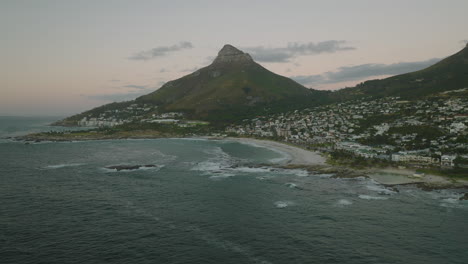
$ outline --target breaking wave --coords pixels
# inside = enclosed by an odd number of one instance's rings
[[[379,197],[377,196],[365,195],[362,194],[358,196],[360,199],[369,200],[386,200],[389,198],[387,197]]]
[[[53,165],[49,165],[44,168],[48,169],[58,169],[68,167],[73,167],[85,165],[82,163],[68,163],[66,164],[61,164]]]
[[[366,188],[371,191],[377,192],[378,194],[389,195],[395,194],[396,192],[392,190],[388,189],[381,185],[377,184],[373,182],[370,184],[366,185]]]
[[[348,206],[353,204],[353,202],[349,200],[345,199],[341,199],[339,200],[338,200],[336,204],[339,206],[343,207],[344,206]]]
[[[276,208],[285,208],[289,206],[295,205],[295,203],[290,201],[276,201],[274,204]]]

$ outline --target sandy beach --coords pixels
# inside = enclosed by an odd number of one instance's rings
[[[309,151],[301,148],[273,141],[247,138],[226,138],[229,140],[237,141],[246,144],[254,145],[271,149],[274,149],[287,157],[284,160],[280,161],[280,165],[284,165],[288,164],[293,165],[326,165],[326,159],[318,152]]]
[[[422,184],[426,186],[439,187],[468,187],[468,181],[462,180],[456,180],[445,177],[430,174],[420,175],[419,177],[415,176],[416,171],[408,168],[403,169],[390,167],[388,168],[376,168],[363,170],[362,173],[379,183],[385,185]],[[325,159],[321,153],[307,150],[297,147],[275,141],[254,139],[250,138],[226,138],[226,139],[276,150],[286,156],[286,158],[278,163],[278,165],[316,166],[317,165],[328,166],[332,167],[332,165],[327,164]]]

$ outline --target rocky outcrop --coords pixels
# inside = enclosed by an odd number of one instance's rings
[[[123,165],[107,166],[104,168],[118,171],[127,170],[136,170],[142,168],[154,168],[158,166],[151,164],[147,165]]]
[[[231,45],[227,44],[218,52],[218,55],[214,61],[213,63],[214,65],[218,64],[229,63],[248,63],[253,62],[253,60],[249,54],[243,52]]]
[[[461,197],[460,196],[459,200],[468,200],[468,193],[466,193]]]

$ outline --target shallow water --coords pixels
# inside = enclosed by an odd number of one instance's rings
[[[257,165],[281,159],[281,153],[258,147],[234,142],[178,139],[159,139],[155,140],[116,140],[87,142],[24,144],[20,142],[5,142],[0,145],[0,255],[1,263],[277,263],[465,263],[468,258],[466,247],[468,240],[468,201],[459,201],[460,190],[449,190],[425,192],[409,186],[400,187],[397,193],[371,180],[363,179],[334,179],[327,175],[314,175],[302,170],[287,170]],[[107,170],[106,165],[130,165],[153,164],[157,167],[128,171]]]

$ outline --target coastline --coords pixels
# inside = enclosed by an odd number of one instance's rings
[[[306,150],[299,147],[289,145],[284,143],[268,140],[264,140],[249,138],[224,138],[226,139],[267,148],[274,149],[280,152],[288,154],[288,158],[282,162],[275,165],[285,168],[302,168],[312,172],[327,173],[335,174],[335,178],[346,178],[365,177],[370,178],[382,185],[390,187],[401,185],[408,185],[412,184],[426,190],[455,188],[468,188],[468,181],[460,179],[451,179],[446,177],[430,174],[415,176],[417,170],[388,167],[384,168],[354,169],[343,166],[336,166],[328,164],[322,154],[318,152]]]
[[[227,140],[234,141],[253,146],[267,148],[282,154],[286,157],[271,165],[283,168],[290,169],[303,169],[314,173],[333,174],[335,178],[350,178],[363,177],[370,178],[382,185],[392,187],[402,185],[414,185],[426,190],[458,188],[468,188],[468,180],[456,179],[430,174],[415,177],[416,170],[405,168],[404,169],[391,167],[383,168],[375,168],[357,169],[339,165],[334,165],[327,163],[327,159],[320,152],[308,150],[282,142],[275,141],[264,139],[258,139],[242,137],[187,136],[178,136],[161,133],[156,133],[153,131],[136,131],[139,133],[128,133],[108,135],[98,134],[88,134],[69,136],[59,136],[47,135],[39,133],[16,137],[14,139],[19,141],[23,141],[27,144],[31,142],[51,141],[52,142],[77,141],[109,140],[130,139],[150,139],[173,138],[200,138],[210,140]]]
[[[264,140],[249,138],[241,138],[227,137],[222,140],[230,140],[239,142],[245,144],[257,146],[276,150],[286,156],[284,160],[280,161],[277,165],[315,166],[319,166],[326,165],[326,159],[319,152],[315,152],[307,150],[297,147],[275,141],[268,140]]]

